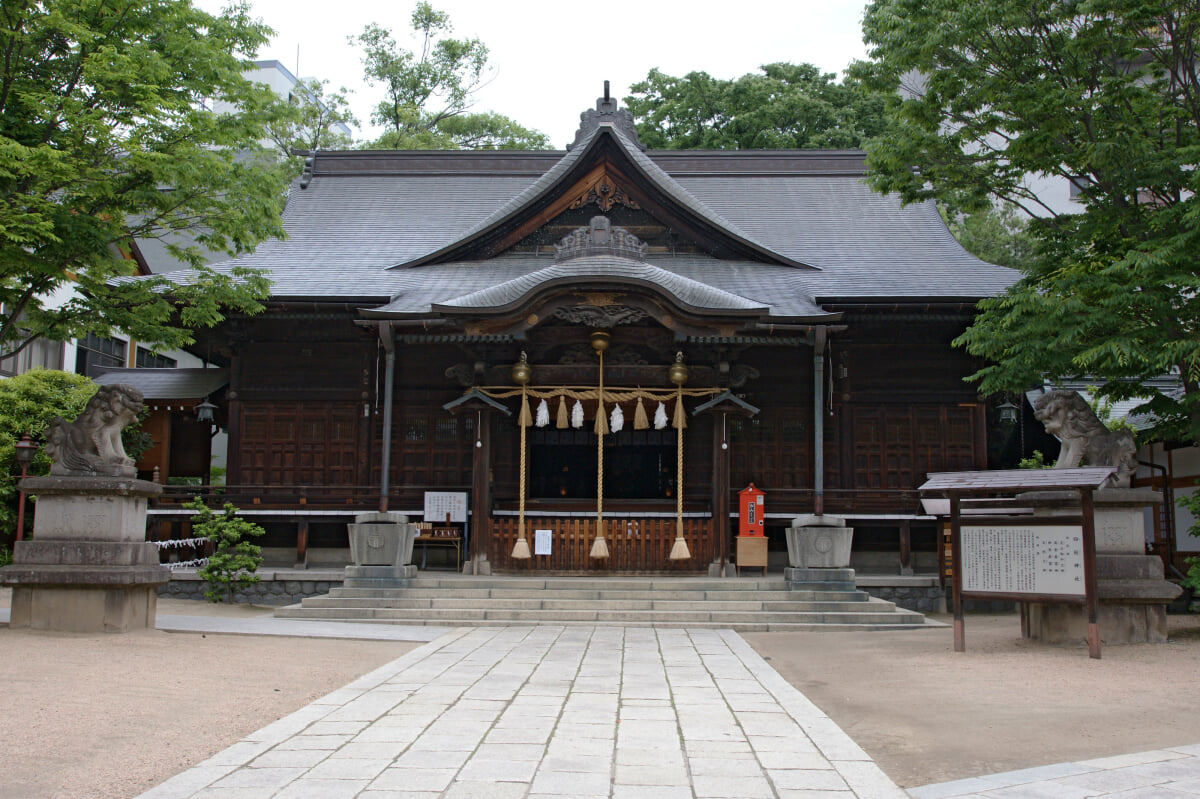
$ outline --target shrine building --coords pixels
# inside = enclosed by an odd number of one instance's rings
[[[199,332],[196,347],[228,380],[208,397],[228,435],[228,465],[222,496],[269,530],[264,546],[290,552],[303,564],[316,551],[344,551],[353,515],[383,508],[421,520],[428,494],[466,495],[465,543],[459,566],[467,572],[723,573],[732,556],[738,492],[751,484],[765,493],[766,528],[774,549],[782,549],[780,532],[797,514],[844,516],[855,529],[855,565],[879,562],[905,567],[934,552],[935,520],[923,514],[916,490],[928,472],[987,469],[986,405],[964,378],[980,365],[951,343],[973,319],[977,301],[1003,291],[1017,275],[971,256],[951,236],[932,202],[908,206],[866,187],[864,154],[857,151],[647,151],[639,142],[629,113],[601,97],[566,151],[322,151],[310,156],[283,213],[288,236],[216,269],[244,266],[268,270],[274,287],[266,311]],[[170,485],[151,517],[168,526],[196,488]],[[543,531],[550,554],[532,553],[535,529]]]

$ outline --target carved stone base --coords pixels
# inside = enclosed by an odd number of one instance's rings
[[[814,568],[840,569],[849,567],[854,528],[845,526],[845,520],[837,517],[821,516],[798,517],[786,531],[786,539],[790,567],[799,569]]]
[[[157,587],[170,581],[170,571],[159,563],[157,547],[145,541],[146,497],[161,493],[161,486],[149,482],[120,478],[53,476],[22,480],[22,489],[38,496],[33,539],[14,544],[13,564],[0,570],[0,584],[13,586],[10,627],[79,632],[122,632],[155,627]]]
[[[13,589],[11,608],[10,627],[72,632],[125,632],[155,628],[157,589],[159,582],[149,585],[124,585],[109,587],[17,586]]]
[[[417,575],[418,570],[415,565],[409,564],[401,566],[385,566],[363,565],[349,566],[345,567],[343,587],[348,588],[401,588],[407,586],[409,581]]]
[[[1163,579],[1162,562],[1157,556],[1097,554],[1097,587],[1100,601],[1099,624],[1101,639],[1103,644],[1167,643],[1166,605],[1180,593],[1180,587]],[[1087,643],[1087,611],[1083,606],[1046,603],[1022,603],[1021,609],[1023,637],[1055,644]]]

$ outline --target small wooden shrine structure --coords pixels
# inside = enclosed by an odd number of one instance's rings
[[[862,153],[842,151],[644,151],[627,112],[606,96],[586,113],[567,152],[321,152],[311,155],[285,209],[288,240],[268,242],[236,264],[270,270],[274,293],[265,314],[230,319],[196,344],[229,372],[228,392],[218,400],[229,434],[228,476],[222,497],[258,514],[277,545],[344,546],[346,520],[365,509],[389,509],[419,516],[425,492],[467,492],[469,499],[466,569],[641,572],[722,572],[730,554],[735,493],[751,481],[770,496],[768,532],[801,512],[853,516],[857,541],[904,551],[911,537],[935,539],[934,521],[921,515],[917,488],[927,472],[986,468],[985,406],[964,379],[977,365],[949,343],[971,322],[976,302],[1009,286],[1015,274],[972,257],[953,240],[932,204],[908,206],[866,188]],[[536,530],[549,530],[550,555],[531,552]],[[158,508],[165,514],[174,500],[170,488]]]

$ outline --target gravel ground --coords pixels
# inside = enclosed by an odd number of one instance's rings
[[[967,653],[953,653],[951,628],[891,632],[744,634],[745,639],[780,673],[841,725],[895,781],[906,787],[1052,763],[1200,742],[1200,719],[1188,692],[1200,679],[1200,616],[1171,617],[1172,639],[1166,646],[1106,646],[1102,661],[1089,660],[1085,647],[1044,647],[1021,639],[1016,615],[967,616]],[[0,795],[7,797],[130,797],[199,762],[255,730],[420,645],[412,643],[144,632],[121,635],[30,632],[0,627],[0,650],[5,684],[0,713]],[[270,609],[160,599],[159,614],[270,615]],[[9,591],[0,588],[0,608],[9,606]]]

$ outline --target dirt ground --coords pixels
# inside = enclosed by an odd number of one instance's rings
[[[0,627],[0,795],[9,799],[78,798],[117,799],[134,796],[218,752],[248,734],[417,647],[418,643],[193,634],[146,631],[120,635],[36,632]],[[270,610],[178,600],[159,600],[159,614],[221,613],[236,615],[270,614]],[[9,608],[11,591],[0,588],[0,608]]]
[[[1172,642],[1164,646],[1106,646],[1102,661],[1089,660],[1085,648],[1050,648],[1021,640],[1016,615],[972,616],[966,622],[967,653],[953,653],[951,628],[875,633],[784,633],[743,635],[770,664],[842,726],[896,782],[906,787],[1025,767],[1200,742],[1200,717],[1189,690],[1200,681],[1200,616],[1171,617]],[[224,748],[245,735],[420,645],[410,643],[148,632],[120,635],[38,633],[0,627],[0,731],[0,795],[7,797],[132,797]],[[269,609],[161,599],[159,614],[270,614]],[[9,591],[0,588],[0,609],[9,606]]]
[[[1101,660],[1089,659],[1086,647],[1049,647],[1022,639],[1016,613],[1000,615],[968,615],[965,622],[966,653],[954,653],[952,628],[894,632],[742,635],[780,674],[837,722],[899,786],[910,787],[1041,765],[1200,743],[1200,714],[1192,691],[1200,681],[1200,615],[1170,616],[1171,637],[1167,645],[1104,646]]]

